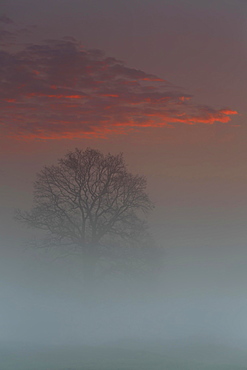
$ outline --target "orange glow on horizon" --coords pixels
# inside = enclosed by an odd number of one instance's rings
[[[7,102],[10,103],[16,102],[16,99],[12,99],[14,98],[10,99],[3,99]]]
[[[222,113],[228,115],[235,115],[240,114],[238,112],[233,110],[227,109],[223,109],[219,111]]]
[[[191,97],[180,96],[179,99],[180,100],[183,102],[191,99]]]
[[[156,77],[145,77],[141,78],[142,81],[146,81],[161,82],[166,82],[164,79]]]
[[[108,97],[119,97],[119,94],[100,94],[101,96]]]
[[[53,94],[36,93],[31,93],[26,96],[30,98],[35,97],[45,97],[59,99],[80,99],[86,96],[84,95],[73,95]]]

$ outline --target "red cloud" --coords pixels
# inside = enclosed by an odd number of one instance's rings
[[[73,38],[56,41],[47,41],[42,44],[29,46],[20,51],[13,53],[3,49],[0,53],[0,71],[2,83],[0,89],[1,102],[0,127],[6,134],[19,137],[47,139],[70,138],[93,135],[103,136],[110,132],[123,133],[130,129],[140,129],[144,127],[161,127],[178,122],[186,124],[226,122],[230,121],[231,115],[238,114],[235,110],[227,109],[216,110],[191,103],[191,96],[178,91],[164,80],[156,76],[137,69],[126,67],[122,62],[112,58],[108,58],[99,50],[84,50]],[[1,22],[8,22],[4,18]]]

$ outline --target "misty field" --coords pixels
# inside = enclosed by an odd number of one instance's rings
[[[17,348],[1,350],[0,354],[1,358],[0,362],[1,370],[152,370],[210,370],[242,370],[247,369],[247,367],[232,364],[224,364],[224,359],[218,360],[214,363],[214,360],[210,359],[201,361],[193,358],[193,353],[187,353],[187,357],[182,353],[177,352],[177,359],[175,353],[168,354],[164,354],[153,351],[143,350],[138,349],[132,350],[121,348],[95,347],[71,348],[65,347],[43,348]]]

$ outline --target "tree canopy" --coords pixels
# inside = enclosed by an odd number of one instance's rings
[[[104,155],[100,151],[88,148],[84,151],[76,148],[68,153],[58,161],[57,165],[46,166],[38,173],[34,186],[33,208],[28,212],[19,212],[17,218],[32,227],[47,231],[50,236],[56,244],[61,244],[76,248],[83,252],[90,270],[96,262],[112,245],[116,247],[121,240],[127,243],[139,240],[146,233],[147,227],[145,216],[153,207],[146,190],[146,179],[142,176],[131,174],[127,169],[122,154],[114,155],[110,154]]]

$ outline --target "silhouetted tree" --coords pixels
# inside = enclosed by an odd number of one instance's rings
[[[122,154],[114,155],[109,154],[104,155],[97,150],[88,148],[84,151],[77,149],[68,153],[63,158],[59,160],[57,165],[45,166],[37,176],[34,186],[34,203],[30,212],[24,212],[18,211],[17,218],[33,228],[47,231],[55,244],[65,245],[78,249],[82,252],[85,264],[83,268],[86,279],[95,274],[95,270],[99,260],[109,255],[121,258],[123,254],[127,253],[125,246],[141,249],[140,240],[145,238],[147,227],[144,215],[153,208],[153,206],[146,192],[146,181],[144,177],[137,175],[133,175],[127,171]],[[144,249],[148,249],[147,245]]]

